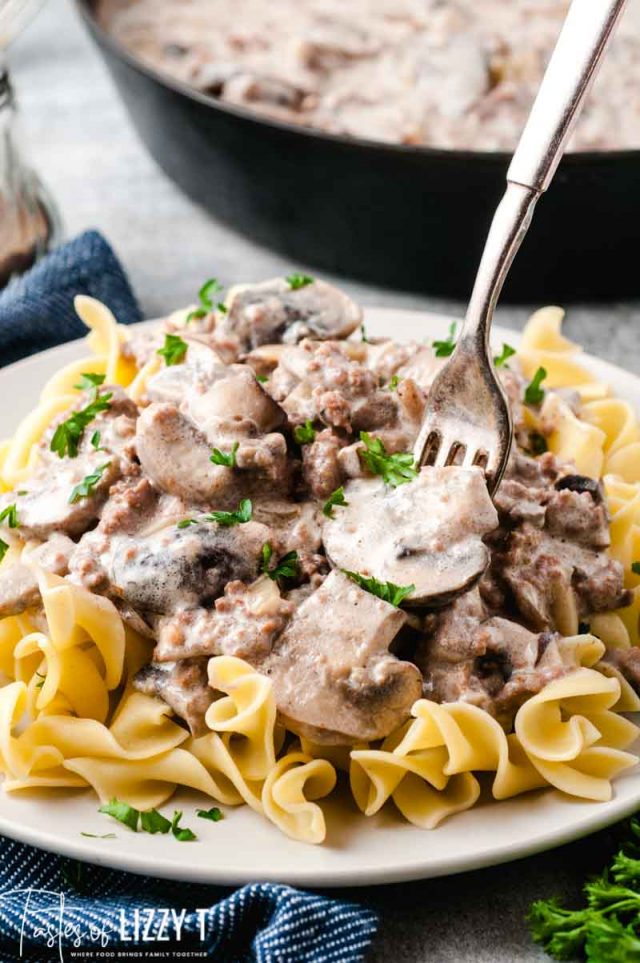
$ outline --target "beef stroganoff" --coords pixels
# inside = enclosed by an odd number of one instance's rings
[[[0,762],[4,790],[90,787],[104,804],[115,797],[143,811],[163,804],[179,786],[190,787],[225,805],[247,804],[295,839],[319,844],[327,835],[321,801],[343,780],[366,817],[390,803],[413,824],[429,828],[478,801],[483,771],[497,800],[547,786],[586,800],[608,800],[615,776],[638,761],[629,750],[639,732],[624,713],[640,710],[640,427],[634,411],[580,364],[579,349],[561,335],[562,311],[544,308],[529,320],[518,353],[505,344],[495,358],[514,416],[515,448],[493,504],[479,469],[416,467],[411,454],[432,380],[455,346],[456,329],[433,345],[367,337],[360,308],[339,289],[302,274],[222,291],[214,278],[204,284],[196,305],[133,332],[117,324],[105,305],[79,296],[77,312],[90,329],[88,357],[63,369],[45,385],[38,405],[0,450]]]

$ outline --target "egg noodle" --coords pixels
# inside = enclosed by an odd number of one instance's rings
[[[172,710],[159,699],[133,690],[132,676],[151,659],[152,643],[127,626],[111,601],[55,575],[36,570],[45,618],[28,613],[0,620],[0,768],[6,793],[35,788],[91,788],[103,803],[115,797],[143,810],[166,803],[179,785],[195,789],[225,806],[247,804],[295,840],[321,844],[327,832],[320,802],[332,792],[339,778],[349,782],[355,802],[365,816],[373,816],[389,801],[412,824],[431,830],[446,817],[474,806],[482,791],[478,776],[486,772],[492,796],[500,801],[547,785],[579,799],[610,800],[613,778],[638,761],[629,750],[639,731],[622,713],[640,710],[640,699],[614,666],[600,661],[607,649],[640,645],[640,577],[631,566],[640,556],[640,423],[631,405],[617,398],[580,363],[580,349],[561,335],[562,310],[546,307],[532,316],[524,332],[518,359],[527,378],[542,366],[548,371],[547,387],[576,389],[583,403],[579,418],[560,393],[548,392],[539,414],[526,413],[531,422],[552,424],[548,449],[586,475],[602,479],[611,515],[611,555],[624,565],[626,586],[633,594],[633,604],[618,612],[595,615],[589,624],[593,634],[579,634],[577,609],[570,591],[562,603],[560,655],[571,670],[522,704],[509,735],[486,711],[465,702],[438,704],[423,698],[414,703],[409,720],[380,744],[340,747],[322,747],[285,731],[278,719],[271,681],[242,660],[229,656],[213,656],[208,663],[209,684],[219,696],[206,712],[207,734],[195,738],[172,719]],[[146,379],[158,366],[156,357],[139,371],[120,351],[127,334],[102,304],[84,296],[75,302],[80,316],[90,329],[91,358],[65,366],[44,387],[37,408],[20,423],[12,439],[0,447],[0,491],[11,490],[34,471],[38,442],[53,420],[78,401],[73,386],[84,370],[104,373],[108,384],[121,384],[135,400],[143,396]],[[30,563],[31,545],[14,538],[2,564]]]

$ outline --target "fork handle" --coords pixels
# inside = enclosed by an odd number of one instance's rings
[[[482,341],[489,350],[489,331],[494,307],[510,266],[529,226],[537,199],[549,186],[587,94],[627,0],[573,0],[532,108],[507,173],[508,188],[498,207],[488,235],[468,309],[463,337]]]

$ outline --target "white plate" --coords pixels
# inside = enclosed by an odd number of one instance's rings
[[[632,813],[640,803],[640,773],[633,769],[616,781],[613,801],[599,804],[572,800],[553,791],[537,792],[499,803],[486,799],[470,811],[455,816],[433,831],[420,830],[403,821],[391,805],[375,817],[365,820],[346,796],[327,804],[328,841],[320,847],[296,843],[246,807],[225,809],[225,819],[217,824],[195,818],[195,807],[205,801],[191,793],[180,792],[163,810],[184,809],[184,823],[197,831],[199,841],[185,845],[165,836],[135,834],[97,812],[98,803],[93,793],[0,794],[0,833],[50,851],[123,870],[204,883],[231,884],[269,880],[316,887],[374,884],[445,875],[500,863],[547,849],[591,833]],[[84,355],[83,342],[76,342],[48,351],[0,371],[0,438],[10,434],[17,422],[35,404],[43,382],[61,366]],[[367,311],[367,330],[372,334],[390,334],[398,340],[441,336],[447,333],[448,320],[416,312],[371,309]],[[640,409],[640,379],[601,361],[584,356],[587,366]],[[517,333],[497,328],[494,342],[519,343]],[[116,839],[95,840],[80,836],[81,831],[96,833],[116,832]]]

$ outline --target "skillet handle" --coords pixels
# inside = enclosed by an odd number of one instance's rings
[[[545,191],[550,184],[584,100],[589,90],[627,0],[573,0],[524,129],[508,170],[507,180],[539,192]]]

